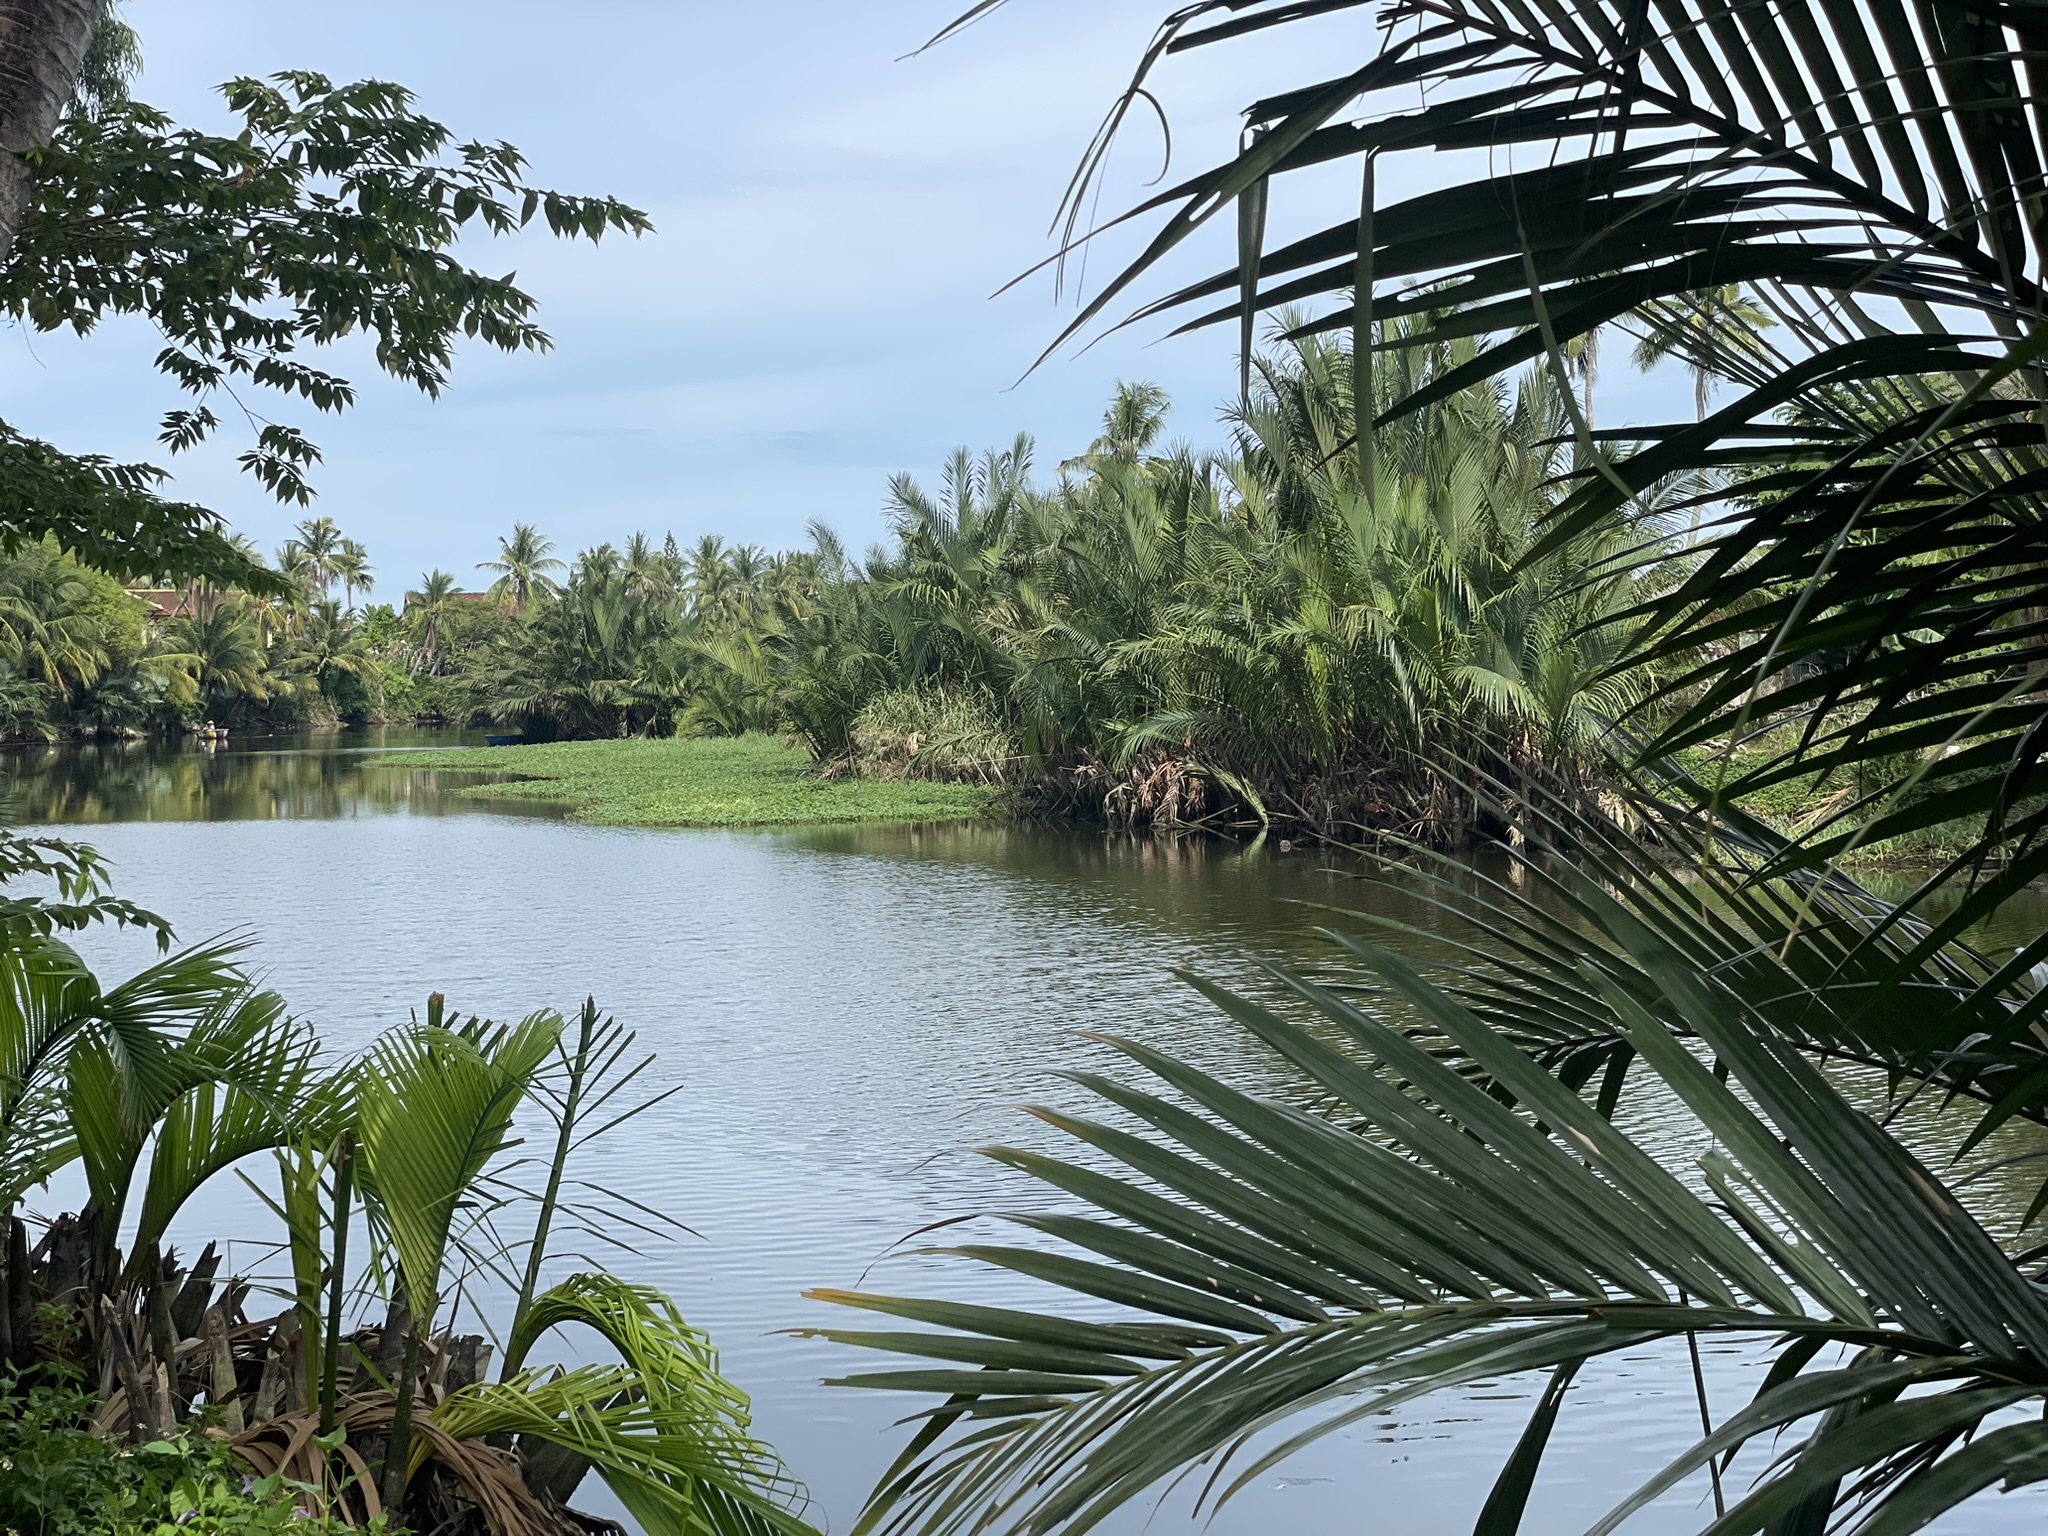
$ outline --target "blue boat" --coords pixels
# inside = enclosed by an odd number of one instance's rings
[[[485,738],[486,747],[507,747],[523,744],[524,740],[523,735],[513,734],[497,735],[488,733]]]

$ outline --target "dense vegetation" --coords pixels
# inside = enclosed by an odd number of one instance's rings
[[[1432,971],[1354,936],[1318,978],[1280,975],[1290,1012],[1197,984],[1312,1092],[1256,1096],[1136,1041],[1117,1042],[1165,1091],[1088,1077],[1122,1123],[1044,1112],[1078,1153],[993,1152],[1066,1197],[1014,1217],[1032,1239],[960,1252],[1086,1298],[1039,1312],[845,1292],[829,1299],[919,1326],[839,1333],[850,1344],[932,1362],[853,1379],[933,1399],[859,1525],[870,1532],[1077,1531],[1203,1461],[1224,1498],[1303,1443],[1436,1390],[1533,1371],[1548,1385],[1477,1519],[1486,1536],[1519,1530],[1579,1373],[1620,1349],[1692,1370],[1704,1432],[1596,1529],[1704,1473],[1714,1536],[1906,1536],[1981,1492],[2048,1480],[2048,1325],[2032,1225],[1979,1202],[2012,1130],[2048,1128],[2048,934],[2005,956],[1964,941],[1987,904],[2048,866],[2042,546],[2040,24],[2023,6],[1584,1],[1535,13],[1471,0],[1374,0],[1384,27],[1355,69],[1259,100],[1234,158],[1154,197],[1164,228],[1082,313],[1083,325],[1210,217],[1236,208],[1237,262],[1157,304],[1239,324],[1247,359],[1234,452],[1214,462],[1154,446],[1157,400],[1125,390],[1095,446],[1038,486],[1027,447],[953,464],[937,497],[900,482],[895,544],[854,565],[827,540],[784,562],[599,548],[563,574],[530,529],[505,541],[496,597],[458,618],[452,591],[358,619],[346,564],[268,573],[124,473],[7,440],[5,538],[21,566],[9,685],[53,723],[117,664],[161,682],[156,709],[273,707],[268,675],[339,714],[347,684],[557,736],[792,729],[824,760],[1011,781],[1124,822],[1198,823],[1211,809],[1446,842],[1502,813],[1526,834],[1506,882],[1416,858],[1447,923]],[[698,1339],[658,1299],[595,1275],[541,1287],[563,1154],[506,1269],[517,1297],[500,1381],[436,1324],[472,1195],[534,1093],[568,1149],[588,1086],[623,1059],[595,1011],[498,1028],[429,1011],[341,1070],[218,950],[189,952],[104,989],[57,934],[90,921],[156,921],[108,898],[79,849],[7,842],[15,869],[57,877],[60,899],[0,902],[0,1198],[80,1163],[92,1204],[39,1238],[8,1222],[3,1344],[21,1369],[87,1478],[105,1461],[80,1431],[165,1437],[203,1492],[219,1457],[176,1433],[193,1404],[226,1413],[231,1455],[329,1496],[511,1535],[562,1527],[555,1470],[594,1463],[650,1529],[789,1530],[784,1487]],[[223,287],[306,304],[308,338],[368,324],[336,300],[374,240],[340,243],[294,175],[262,175],[270,146],[361,128],[375,186],[394,164],[374,126],[403,120],[402,168],[441,152],[400,97],[296,77],[276,92],[239,88],[247,139],[173,142],[142,112],[76,119],[45,158],[24,311],[39,323],[135,306],[203,348],[169,365],[202,393],[240,365],[311,397],[330,386],[285,364],[290,327],[215,356],[207,297],[100,281],[199,231],[227,237]],[[279,1318],[247,1320],[233,1285],[158,1252],[164,1219],[239,1149],[275,1152],[294,1285]],[[1603,326],[1624,319],[1699,372],[1696,419],[1599,439],[1569,386]],[[1271,29],[1320,25],[1368,0],[1214,0],[1175,11],[1074,184],[1074,212],[1155,62]],[[124,575],[240,576],[188,617],[244,636],[221,666],[171,649],[42,536]],[[429,260],[423,350],[386,330],[387,366],[432,387],[457,323],[524,345],[518,300]],[[1825,863],[1850,844],[1968,817],[1977,829],[1913,904],[1879,903]],[[359,221],[432,254],[469,214],[512,223],[516,165],[486,157],[422,173],[453,219],[402,205]],[[81,288],[55,210],[77,191],[120,206],[118,169],[140,165],[158,203]],[[1269,251],[1267,201],[1291,172],[1354,162],[1360,215]],[[357,1376],[338,1382],[350,1201],[367,1210],[384,1323],[356,1335]],[[1819,770],[1855,776],[1833,820],[1788,843],[1743,803]],[[1706,1152],[1696,1171],[1667,1168],[1613,1121],[1645,1077]],[[1747,1405],[1708,1402],[1698,1335],[1759,1340],[1775,1365]],[[1581,791],[1608,744],[1656,776],[1633,800],[1675,868]],[[596,1326],[624,1363],[548,1376],[519,1371],[534,1337],[571,1318]],[[1494,153],[1412,199],[1377,206],[1379,158],[1481,145]],[[1258,368],[1248,354],[1258,313],[1328,296]],[[258,443],[250,466],[288,496],[309,456],[289,433]],[[283,1507],[269,1484],[225,1495],[246,1527]],[[588,204],[568,225],[636,227],[629,211]],[[209,195],[162,199],[166,163]],[[1742,392],[1709,411],[1712,376]]]
[[[23,686],[24,721],[98,729],[203,718],[245,729],[385,716],[515,728],[533,739],[789,732],[829,771],[1013,785],[1042,805],[1129,826],[1278,821],[1336,838],[1377,831],[1439,844],[1460,840],[1491,815],[1452,768],[1485,763],[1523,783],[1576,791],[1599,781],[1602,723],[1640,693],[1643,674],[1611,675],[1613,639],[1598,623],[1646,595],[1636,574],[1601,568],[1620,534],[1604,527],[1537,549],[1569,461],[1564,401],[1546,373],[1463,389],[1381,435],[1371,471],[1340,449],[1353,432],[1350,356],[1341,345],[1310,339],[1279,343],[1260,363],[1258,388],[1232,416],[1233,452],[1212,457],[1160,442],[1167,401],[1148,385],[1121,388],[1094,443],[1040,484],[1030,442],[948,463],[936,494],[903,475],[889,489],[894,540],[856,563],[821,529],[807,551],[771,556],[706,537],[688,551],[641,536],[560,560],[544,536],[524,525],[502,540],[486,593],[462,593],[437,570],[397,609],[354,605],[374,582],[363,551],[325,519],[310,519],[277,559],[284,597],[194,590],[191,614],[152,627],[88,680],[96,640],[84,638],[74,679]],[[1426,387],[1470,360],[1471,345],[1402,348],[1378,375],[1383,393]]]

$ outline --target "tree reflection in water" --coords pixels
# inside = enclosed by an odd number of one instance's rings
[[[494,777],[483,772],[417,771],[378,762],[386,754],[414,747],[482,745],[480,734],[377,726],[343,732],[239,738],[211,748],[187,742],[125,741],[14,748],[0,754],[0,820],[13,825],[94,824],[121,821],[191,821],[340,818],[394,814],[442,815],[465,811],[557,816],[557,808],[531,802],[480,804],[455,792]]]

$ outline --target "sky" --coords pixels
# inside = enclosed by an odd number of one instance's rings
[[[1220,447],[1219,403],[1235,388],[1234,335],[1227,327],[1171,340],[1156,320],[1033,363],[1074,314],[1045,276],[996,292],[1052,251],[1047,230],[1076,161],[1166,8],[1162,0],[1019,0],[943,45],[909,58],[966,0],[827,5],[813,0],[583,0],[578,6],[467,0],[127,0],[146,60],[134,94],[195,126],[228,126],[216,87],[229,77],[292,68],[399,81],[460,138],[509,139],[527,155],[537,184],[620,197],[651,214],[656,233],[590,247],[533,235],[464,242],[461,257],[490,272],[516,270],[555,346],[509,358],[471,343],[438,402],[378,375],[365,349],[344,344],[322,362],[361,387],[360,404],[339,418],[272,401],[324,449],[312,509],[279,505],[233,464],[250,435],[232,424],[212,445],[168,461],[154,439],[160,414],[187,401],[150,366],[160,342],[142,320],[110,323],[88,338],[0,331],[0,418],[69,450],[168,463],[176,496],[213,506],[268,551],[308,512],[328,514],[369,549],[379,597],[394,600],[436,566],[470,584],[513,522],[534,522],[565,554],[637,531],[793,548],[818,519],[857,549],[884,535],[887,478],[904,469],[931,480],[951,447],[1007,445],[1020,430],[1034,434],[1042,474],[1089,443],[1115,380],[1156,381],[1174,398],[1169,436]],[[1371,21],[1363,12],[1277,33],[1273,41],[1183,54],[1159,75],[1178,175],[1212,163],[1235,145],[1242,107],[1266,88],[1319,77],[1329,48],[1356,58],[1372,46]],[[1277,197],[1270,233],[1278,241],[1343,217],[1357,195],[1348,180],[1300,178]],[[1160,134],[1139,123],[1117,151],[1100,208],[1120,210],[1159,169]],[[1138,294],[1231,264],[1233,234],[1225,217]],[[1417,189],[1444,168],[1413,161],[1382,177],[1382,198]],[[1104,249],[1078,276],[1091,293],[1129,243]],[[1619,386],[1684,399],[1682,382],[1653,378]]]

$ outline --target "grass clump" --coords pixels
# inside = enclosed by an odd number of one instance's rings
[[[862,774],[873,778],[908,779],[996,786],[1007,781],[1023,760],[1016,742],[987,694],[977,691],[904,688],[881,693],[861,710],[852,723],[852,746]]]
[[[456,792],[477,798],[561,802],[580,820],[598,824],[722,827],[863,823],[915,823],[972,819],[988,813],[996,797],[991,790],[974,786],[901,779],[884,782],[848,776],[824,777],[806,752],[768,734],[751,734],[735,738],[621,739],[397,754],[381,761],[385,766],[506,773],[507,781],[468,786]]]

